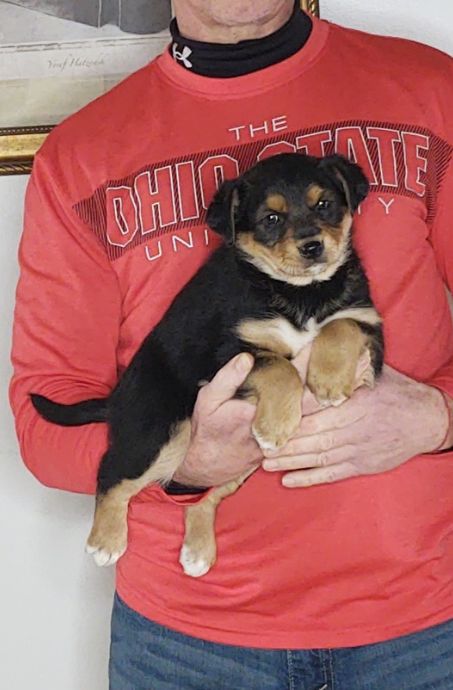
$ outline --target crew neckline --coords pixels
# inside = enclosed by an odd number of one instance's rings
[[[190,71],[197,74],[213,78],[231,78],[252,73],[281,62],[299,51],[306,43],[312,30],[313,25],[310,15],[302,10],[300,6],[300,0],[295,0],[291,16],[280,28],[268,35],[258,38],[242,40],[236,43],[215,43],[195,40],[187,38],[180,33],[176,18],[170,23],[170,32],[173,39],[168,51],[176,61]]]
[[[156,63],[164,77],[183,90],[213,98],[223,96],[231,98],[249,96],[272,88],[284,82],[285,78],[292,79],[296,72],[300,74],[310,68],[323,50],[329,33],[329,22],[311,16],[313,27],[307,41],[297,53],[278,63],[242,76],[225,78],[216,78],[199,75],[191,72],[176,62],[166,49],[157,59]]]

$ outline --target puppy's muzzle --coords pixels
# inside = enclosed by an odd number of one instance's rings
[[[318,259],[322,254],[324,250],[324,245],[322,241],[316,240],[311,240],[303,244],[299,249],[299,251],[302,256],[307,259]]]

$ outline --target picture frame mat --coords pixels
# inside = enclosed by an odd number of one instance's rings
[[[162,50],[165,46],[166,38],[162,33],[140,37],[91,39],[87,41],[63,41],[59,43],[25,43],[18,46],[3,46],[0,51],[0,102],[9,104],[8,109],[3,106],[0,121],[0,175],[27,174],[31,171],[34,156],[57,121],[70,112],[53,114],[43,112],[39,122],[27,121],[29,103],[33,101],[33,90],[51,99],[55,107],[60,108],[58,96],[68,91],[62,86],[76,86],[83,95],[73,94],[69,110],[73,112],[148,61],[145,51],[149,50],[149,60],[156,51],[158,43]],[[113,70],[119,68],[119,57],[122,53],[121,73],[104,73],[102,60],[118,59],[117,63],[113,62]],[[319,17],[319,0],[301,0],[302,8]],[[59,69],[69,84],[60,81],[57,95],[52,77]],[[45,76],[39,77],[39,61],[45,61],[49,73],[48,84]],[[7,118],[11,119],[13,111],[19,116],[13,126],[6,126]],[[125,47],[130,51],[126,63],[124,63]],[[17,79],[18,70],[25,78]],[[15,70],[15,79],[11,77],[13,65]],[[19,92],[23,86],[24,96]],[[89,86],[94,87],[91,92]]]

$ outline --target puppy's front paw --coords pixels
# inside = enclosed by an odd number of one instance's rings
[[[252,432],[255,439],[262,450],[269,451],[274,451],[282,448],[295,433],[300,423],[301,417],[301,405],[300,398],[296,398],[289,404],[282,404],[277,407],[273,405],[259,406],[252,427]]]
[[[352,395],[354,388],[354,372],[351,370],[333,372],[328,369],[324,370],[309,369],[307,380],[307,384],[316,399],[321,406],[337,406],[343,403]]]

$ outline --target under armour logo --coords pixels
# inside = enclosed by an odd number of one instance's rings
[[[172,49],[173,58],[178,61],[182,62],[186,68],[191,69],[193,65],[188,58],[192,54],[192,50],[187,46],[184,47],[182,51],[178,51],[178,47],[177,44],[173,44]]]

